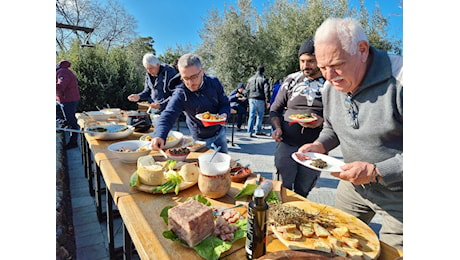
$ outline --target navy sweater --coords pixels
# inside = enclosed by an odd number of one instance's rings
[[[195,117],[198,114],[208,111],[214,114],[221,114],[225,113],[229,116],[230,110],[229,101],[224,91],[223,87],[217,78],[205,75],[203,78],[202,86],[195,92],[191,91],[182,83],[176,87],[166,108],[161,114],[155,127],[154,137],[160,137],[166,140],[168,133],[182,112],[186,115],[186,123],[194,139],[206,139],[214,136],[218,134],[222,127],[222,125],[218,125],[205,127],[200,120]]]

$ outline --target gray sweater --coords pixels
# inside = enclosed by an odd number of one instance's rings
[[[338,91],[327,81],[323,95],[324,115],[324,127],[317,140],[323,144],[328,152],[340,144],[345,163],[360,161],[375,163],[383,178],[383,185],[392,190],[402,190],[403,186],[403,94],[402,71],[402,57],[389,55],[385,52],[371,47],[370,51],[371,63],[359,88],[351,97],[358,109],[358,115],[359,129],[354,129],[351,125],[346,102],[347,94]]]

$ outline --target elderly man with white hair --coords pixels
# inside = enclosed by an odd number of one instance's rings
[[[371,46],[363,29],[356,20],[349,18],[328,18],[317,30],[314,38],[317,64],[326,80],[323,96],[324,109],[323,113],[324,121],[323,129],[316,140],[299,148],[299,152],[309,152],[326,153],[340,145],[345,163],[341,171],[331,174],[340,179],[336,197],[336,207],[356,216],[368,224],[376,213],[382,215],[382,226],[380,232],[380,240],[402,250],[403,244],[403,102],[402,57],[388,54]]]
[[[156,56],[151,53],[146,53],[143,57],[143,65],[146,69],[144,89],[143,91],[137,94],[132,94],[128,96],[128,100],[135,102],[141,100],[145,100],[149,101],[151,107],[159,112],[163,111],[166,107],[167,103],[171,97],[175,84],[170,85],[171,81],[178,72],[171,66],[167,64],[161,63]]]

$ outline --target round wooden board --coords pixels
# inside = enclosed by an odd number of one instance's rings
[[[341,257],[339,256],[335,256],[334,254],[317,251],[311,250],[313,251],[307,252],[298,251],[290,250],[285,250],[281,251],[278,251],[269,253],[259,258],[256,259],[259,260],[347,260],[348,258]]]
[[[156,194],[162,194],[162,192],[160,191],[156,191],[152,192],[151,190],[156,187],[159,187],[157,186],[156,186],[144,184],[141,183],[141,184],[135,187],[137,190],[149,193]],[[179,190],[181,191],[189,188],[197,184],[197,180],[196,182],[183,182],[179,184]],[[174,189],[167,192],[168,193],[173,193],[174,191]],[[138,173],[137,172],[137,171],[133,173],[134,174]]]
[[[376,234],[369,226],[357,218],[349,214],[331,206],[315,203],[308,201],[295,201],[284,203],[286,205],[294,206],[304,210],[308,213],[315,215],[319,213],[319,217],[333,223],[338,227],[344,226],[348,228],[351,234],[350,236],[359,240],[359,250],[363,252],[365,259],[376,259],[380,254],[380,243]],[[288,248],[294,250],[315,250],[314,244],[315,240],[322,240],[328,244],[327,238],[307,238],[303,237],[300,241],[290,241],[283,238],[281,233],[274,228],[272,230],[276,237]]]

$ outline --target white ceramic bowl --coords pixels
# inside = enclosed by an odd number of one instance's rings
[[[122,162],[127,163],[136,163],[138,158],[141,156],[147,155],[149,154],[151,150],[150,146],[150,142],[146,141],[134,140],[130,140],[128,141],[123,141],[115,143],[112,144],[108,146],[108,150],[115,154]],[[132,151],[134,152],[124,152],[118,151],[121,149],[128,149]],[[142,147],[146,147],[148,149],[141,151],[135,151],[138,149]]]
[[[89,112],[84,112],[92,119],[98,121],[105,121],[109,119],[110,117],[115,116],[114,112],[95,111],[94,111],[87,111]]]
[[[180,154],[173,154],[171,153],[171,149],[175,149],[173,148],[166,150],[166,154],[167,154],[169,159],[179,161],[185,161],[187,156],[190,154],[190,151],[186,152],[188,153]]]
[[[183,135],[181,132],[175,131],[170,131],[168,134],[168,136],[165,144],[164,149],[168,149],[175,146],[181,142],[183,137]],[[147,133],[149,134],[145,134],[140,137],[139,140],[144,141],[151,141],[151,137],[153,136],[153,133]]]
[[[115,116],[115,117],[119,115],[121,111],[121,109],[119,108],[104,108],[106,109],[102,109],[101,111],[106,113],[110,113],[113,112],[113,116]]]
[[[211,156],[215,153],[213,152],[214,153],[209,153],[203,154],[198,157],[199,165],[199,167],[202,173],[206,175],[219,175],[224,174],[229,171],[230,167],[230,162],[231,158],[230,155],[223,153],[218,152],[212,160],[210,163]]]
[[[89,135],[99,140],[114,140],[121,139],[125,138],[129,136],[133,133],[135,128],[133,126],[129,125],[117,124],[118,125],[109,124],[107,125],[99,125],[87,127],[85,130],[88,131],[92,131],[93,133]],[[102,128],[107,130],[103,132],[97,131],[98,128]]]

